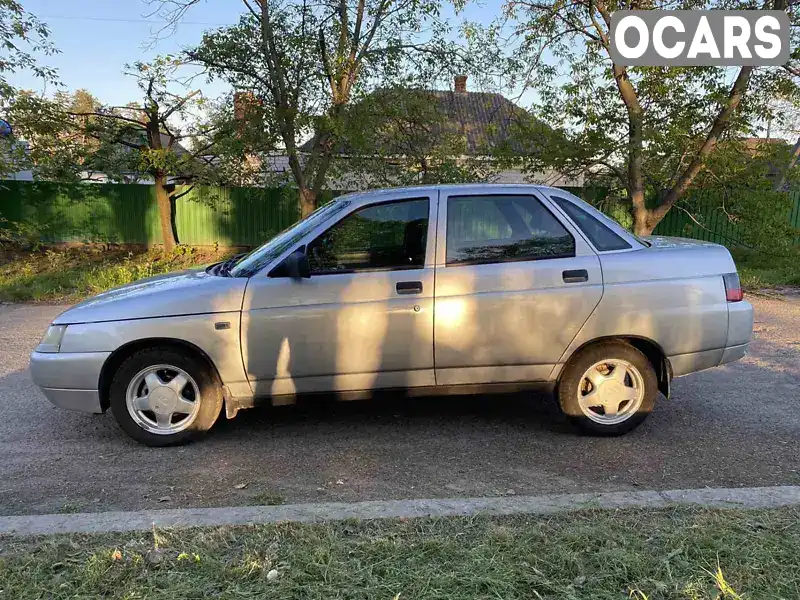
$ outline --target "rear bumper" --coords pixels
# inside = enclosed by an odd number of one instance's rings
[[[78,411],[96,413],[102,412],[99,395],[99,380],[102,367],[111,352],[83,353],[47,353],[33,352],[30,359],[30,368],[33,381],[38,385],[51,403],[62,408]]]
[[[717,349],[678,355],[669,357],[670,364],[675,378],[692,373],[712,368],[738,360],[745,356],[750,342],[743,344]]]
[[[720,362],[720,365],[738,360],[742,358],[746,355],[749,345],[749,343],[745,343],[737,346],[733,346],[725,348]]]
[[[748,344],[752,338],[754,318],[754,312],[753,307],[749,302],[741,301],[742,302],[728,303],[728,333],[726,347],[730,348]]]

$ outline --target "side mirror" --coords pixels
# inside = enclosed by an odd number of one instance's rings
[[[284,261],[287,275],[292,278],[297,279],[305,279],[310,278],[310,267],[308,259],[305,253],[300,250],[298,250],[289,255]]]

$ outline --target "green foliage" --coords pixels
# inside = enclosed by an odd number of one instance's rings
[[[56,72],[51,68],[37,64],[35,54],[53,55],[57,52],[50,40],[50,29],[35,16],[25,10],[19,0],[0,0],[0,100],[4,100],[13,94],[14,88],[7,82],[6,75],[23,70],[29,71],[45,82],[56,82]]]
[[[800,233],[789,220],[794,203],[788,191],[774,191],[772,183],[776,165],[781,165],[788,161],[789,145],[784,143],[765,142],[757,145],[745,145],[741,141],[729,140],[722,144],[708,162],[703,172],[698,175],[694,188],[678,205],[679,210],[687,211],[701,227],[708,226],[703,217],[711,210],[717,211],[729,221],[734,239],[722,242],[730,245],[735,241],[774,254],[782,254],[788,251]],[[791,173],[787,183],[797,186],[798,173]]]
[[[8,113],[29,144],[28,165],[39,179],[61,181],[78,181],[83,177],[101,174],[116,182],[132,182],[148,176],[153,178],[163,176],[184,182],[217,182],[217,161],[213,160],[215,144],[222,143],[232,135],[231,119],[218,118],[212,123],[206,121],[204,112],[208,103],[199,90],[191,90],[177,75],[184,63],[171,56],[162,56],[149,63],[138,62],[126,67],[126,74],[135,79],[141,92],[141,99],[124,107],[105,106],[83,89],[72,94],[60,92],[50,98],[36,95],[30,92],[20,92],[9,102]]]
[[[766,288],[800,287],[800,248],[794,247],[779,255],[752,250],[745,248],[733,248],[732,252],[742,284],[746,289],[755,290]]]
[[[0,301],[15,302],[57,302],[74,301],[122,285],[155,275],[221,260],[233,252],[216,252],[180,246],[170,253],[158,250],[140,251],[131,251],[116,247],[105,248],[94,246],[57,249],[36,250],[29,252],[0,247]]]
[[[500,168],[498,161],[485,160],[492,151],[488,149],[479,156],[469,156],[465,133],[443,109],[440,99],[434,93],[425,90],[394,87],[375,91],[352,105],[346,113],[339,139],[340,147],[347,158],[330,165],[332,174],[345,179],[351,188],[360,189],[371,187],[450,183],[465,183],[485,181]]]
[[[206,33],[200,45],[188,53],[191,59],[207,67],[212,77],[220,78],[241,92],[248,118],[238,131],[249,153],[260,157],[262,165],[269,165],[269,155],[276,152],[284,153],[289,157],[290,171],[286,174],[308,197],[314,197],[325,187],[329,166],[347,126],[347,108],[371,89],[393,81],[430,80],[452,57],[454,44],[446,39],[449,26],[439,18],[440,0],[400,0],[396,2],[342,0],[334,3],[263,3],[243,16],[237,24]]]
[[[796,117],[800,103],[800,80],[781,67],[760,67],[752,70],[741,101],[728,121],[720,121],[721,127],[711,138],[712,127],[728,104],[732,81],[729,67],[618,67],[616,74],[609,59],[608,20],[615,11],[632,7],[624,2],[534,2],[507,0],[503,19],[510,19],[514,27],[479,28],[471,25],[472,36],[498,44],[510,33],[515,60],[508,63],[513,68],[511,82],[536,91],[533,112],[553,128],[551,132],[519,130],[517,142],[524,150],[519,162],[529,174],[551,168],[567,174],[582,172],[590,179],[611,187],[617,196],[625,196],[655,224],[646,209],[671,205],[675,198],[684,194],[683,177],[690,187],[696,185],[694,169],[689,168],[696,158],[701,166],[713,160],[716,151],[700,151],[707,139],[720,143],[752,136],[766,120],[782,123]],[[661,1],[635,7],[641,9],[753,9],[751,1],[686,0],[678,3]],[[792,28],[793,47],[797,47],[800,26]],[[790,11],[790,18],[797,22],[797,11]],[[775,104],[778,99],[784,101],[780,108]],[[725,171],[714,171],[721,178]]]
[[[38,249],[41,245],[42,239],[46,232],[47,225],[29,221],[9,221],[7,218],[0,216],[0,248],[7,247],[17,247]]]

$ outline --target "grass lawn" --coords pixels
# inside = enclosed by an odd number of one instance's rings
[[[527,516],[358,521],[313,525],[288,524],[95,536],[66,536],[32,539],[0,539],[0,598],[19,600],[46,598],[190,599],[201,598],[257,599],[267,598],[330,599],[560,599],[793,599],[800,598],[800,509],[737,511],[674,509],[666,510],[587,511],[548,517]]]
[[[753,289],[779,287],[800,287],[800,249],[792,251],[786,256],[778,256],[765,254],[745,249],[736,249],[732,253],[735,260],[742,284],[747,289]]]
[[[0,250],[0,301],[13,302],[73,302],[116,286],[154,275],[218,261],[230,255],[232,251],[218,251],[181,246],[171,253],[153,249],[133,251],[116,247],[107,248],[85,247],[44,249],[34,252],[26,252],[11,250]]]

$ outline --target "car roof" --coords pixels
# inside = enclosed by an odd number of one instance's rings
[[[360,200],[362,198],[372,200],[385,196],[417,192],[424,193],[439,191],[457,190],[467,192],[485,191],[488,189],[502,191],[500,190],[516,191],[528,189],[566,192],[566,190],[550,186],[535,184],[509,184],[487,183],[473,183],[469,184],[447,184],[425,185],[371,189],[353,192],[341,196],[336,199]]]

